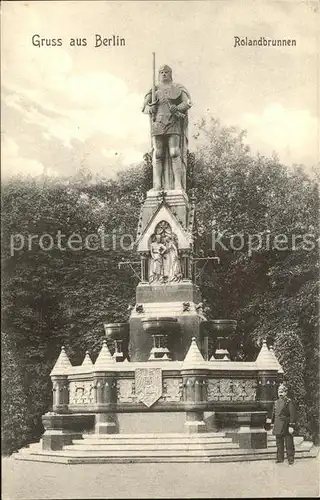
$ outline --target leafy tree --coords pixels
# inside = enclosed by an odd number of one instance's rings
[[[282,331],[277,334],[274,346],[276,355],[285,373],[285,382],[295,404],[297,411],[298,433],[310,437],[310,433],[308,430],[305,401],[306,391],[304,381],[301,377],[301,373],[304,373],[306,363],[302,341],[294,331]]]
[[[301,429],[305,429],[305,414],[314,438],[319,435],[319,412],[318,369],[319,365],[318,316],[318,279],[319,267],[317,241],[319,237],[317,218],[319,211],[318,185],[315,178],[309,178],[301,167],[287,168],[279,163],[278,159],[251,155],[245,143],[245,133],[236,129],[223,127],[218,120],[202,120],[195,135],[199,140],[196,156],[195,170],[198,225],[200,229],[200,246],[204,254],[220,256],[220,265],[206,266],[206,271],[199,279],[209,315],[213,318],[229,317],[238,319],[239,327],[233,341],[232,355],[241,359],[252,359],[257,353],[261,339],[267,338],[270,345],[275,342],[279,331],[293,332],[291,337],[303,344],[301,353],[308,362],[297,365],[298,378],[305,382],[300,403],[303,415]],[[277,244],[278,235],[284,235],[288,243],[286,251]],[[232,235],[239,235],[235,245],[244,244],[239,250],[232,250]],[[252,235],[255,246],[261,239],[261,246],[251,252],[248,244]],[[290,349],[283,353],[285,365],[290,366]],[[212,234],[218,242],[212,253]],[[304,235],[308,239],[304,243],[299,235]],[[224,235],[219,244],[219,233]]]
[[[17,450],[26,443],[28,439],[27,410],[27,398],[24,389],[24,382],[23,371],[19,360],[19,356],[14,345],[14,338],[6,333],[2,333],[2,349],[1,353],[2,369],[1,389],[2,399],[3,418],[2,425],[2,449],[3,453],[10,453]]]

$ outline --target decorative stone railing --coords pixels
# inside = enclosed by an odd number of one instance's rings
[[[53,411],[59,413],[68,412],[127,411],[135,410],[148,411],[177,410],[183,411],[192,406],[208,412],[223,408],[254,409],[269,410],[276,396],[280,367],[274,355],[264,344],[260,354],[255,362],[240,362],[219,360],[205,361],[202,356],[194,340],[184,361],[154,361],[131,363],[125,361],[117,364],[111,356],[105,341],[95,364],[92,363],[87,352],[83,365],[72,366],[63,348],[51,375],[53,386]],[[136,388],[136,370],[145,370],[144,377],[150,377],[150,386],[144,392],[155,393],[151,404],[145,402]],[[153,377],[158,374],[159,384]]]
[[[267,414],[271,412],[282,370],[272,350],[264,343],[255,362],[237,362],[226,359],[220,360],[213,359],[209,361],[204,360],[194,338],[184,361],[171,361],[117,362],[110,352],[105,341],[94,365],[87,353],[81,366],[72,366],[63,347],[51,374],[53,389],[53,411],[44,415],[42,419],[46,430],[42,438],[43,449],[52,450],[60,449],[65,445],[82,436],[83,431],[105,434],[119,432],[119,424],[120,414],[145,412],[185,412],[185,432],[205,432],[213,428],[228,431],[229,435],[244,448],[253,448],[266,447],[267,439],[264,427]]]

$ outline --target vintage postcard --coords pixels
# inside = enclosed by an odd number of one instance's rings
[[[17,1],[2,1],[2,45],[1,49],[2,131],[2,427],[3,499],[8,500],[123,498],[317,498],[319,494],[319,187],[319,2],[291,0],[106,1]]]

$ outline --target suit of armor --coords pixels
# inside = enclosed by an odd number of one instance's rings
[[[164,189],[186,189],[186,155],[188,142],[187,131],[187,126],[188,122],[187,111],[191,106],[190,96],[187,90],[181,85],[172,82],[171,69],[167,66],[163,66],[159,71],[159,83],[155,89],[155,101],[152,103],[152,92],[151,90],[146,94],[144,103],[143,110],[148,106],[151,117],[151,132],[153,148],[153,189],[157,190]]]

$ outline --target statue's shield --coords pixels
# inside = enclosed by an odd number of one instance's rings
[[[147,407],[151,407],[162,395],[162,371],[160,367],[154,368],[135,368],[135,392],[138,400],[145,404]]]

